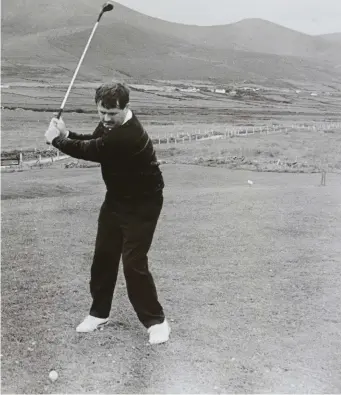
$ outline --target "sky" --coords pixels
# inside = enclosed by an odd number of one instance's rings
[[[289,28],[312,35],[341,32],[341,0],[114,0],[128,7],[148,15],[172,22],[201,25],[216,25],[233,23],[245,18],[262,18]]]

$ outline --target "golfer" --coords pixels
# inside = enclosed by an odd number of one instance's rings
[[[91,268],[90,291],[93,299],[89,314],[77,328],[77,332],[91,332],[108,323],[114,291],[117,279],[119,264],[121,256],[129,299],[141,323],[146,327],[149,334],[149,342],[153,344],[164,343],[169,339],[170,327],[165,317],[163,309],[159,302],[153,278],[148,268],[148,254],[161,210],[163,205],[163,195],[164,181],[151,140],[136,116],[129,108],[129,89],[123,84],[104,84],[96,90],[95,99],[100,121],[92,135],[77,134],[67,129],[62,119],[53,118],[45,135],[46,141],[62,152],[76,158],[100,163],[102,176],[107,188],[106,196],[100,210],[93,262]]]

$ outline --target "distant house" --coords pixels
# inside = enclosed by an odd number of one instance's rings
[[[228,93],[232,96],[238,95],[236,94],[238,93],[234,90],[233,90]]]
[[[219,93],[224,94],[226,93],[226,89],[218,88],[219,89],[215,89],[215,93]]]
[[[297,94],[301,93],[301,90],[297,90],[295,91]]]
[[[311,96],[317,96],[319,95],[315,92],[313,92],[312,91]]]
[[[180,88],[180,91],[185,92],[193,92],[191,93],[195,92],[197,92],[200,90],[194,87],[189,87],[187,88]]]
[[[176,87],[168,86],[167,85],[164,89],[165,92],[174,92],[176,89]]]

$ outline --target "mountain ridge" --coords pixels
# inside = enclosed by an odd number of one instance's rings
[[[341,60],[341,43],[333,42],[320,36],[312,36],[257,18],[250,18],[226,25],[202,26],[177,24],[148,16],[116,3],[113,11],[104,15],[82,66],[80,76],[84,78],[100,78],[100,75],[109,76],[121,74],[120,70],[136,79],[202,79],[217,79],[218,81],[240,79],[275,80],[279,78],[304,81],[316,80],[334,83],[339,79]],[[16,73],[23,78],[27,72],[30,78],[34,78],[34,66],[39,70],[46,70],[44,77],[56,78],[63,75],[57,69],[73,70],[84,48],[101,5],[89,0],[75,0],[70,3],[66,0],[60,0],[59,5],[49,0],[18,0],[20,10],[9,0],[4,0],[3,5],[3,76],[14,78]],[[42,74],[37,72],[37,78]],[[27,6],[31,12],[27,13]],[[40,13],[35,12],[41,8]]]

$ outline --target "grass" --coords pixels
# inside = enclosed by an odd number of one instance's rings
[[[222,166],[233,169],[244,169],[262,171],[317,172],[323,170],[341,172],[341,158],[339,153],[341,149],[341,130],[335,130],[333,134],[322,131],[289,129],[285,131],[274,134],[259,134],[222,139],[201,141],[175,145],[165,148],[161,145],[157,147],[160,158],[164,158],[171,163],[197,164],[215,166]]]
[[[146,346],[147,336],[129,304],[121,270],[114,299],[111,324],[102,332],[81,336],[73,330],[87,312],[90,302],[88,283],[99,208],[105,192],[99,169],[46,169],[2,175],[2,393],[266,393],[337,393],[341,385],[339,374],[339,357],[341,350],[339,327],[341,316],[338,307],[341,303],[339,262],[341,230],[339,224],[340,178],[335,174],[329,175],[326,187],[319,187],[319,176],[311,174],[279,175],[264,173],[236,172],[225,169],[180,165],[164,165],[162,169],[166,180],[165,203],[150,254],[150,264],[158,287],[160,298],[173,329],[170,343],[159,347]],[[50,369],[58,370],[59,378],[53,385],[48,379]],[[247,184],[248,179],[255,181],[253,187]]]
[[[152,137],[181,133],[221,132],[237,126],[258,126],[275,123],[289,129],[282,133],[156,146],[158,157],[169,164],[161,166],[166,180],[165,203],[150,255],[150,263],[166,313],[173,328],[171,343],[157,348],[146,346],[147,337],[128,301],[121,271],[115,295],[111,323],[105,330],[94,335],[80,336],[73,330],[88,311],[90,300],[88,283],[99,208],[105,192],[98,168],[77,168],[72,159],[37,169],[2,173],[2,393],[210,393],[215,392],[248,393],[264,392],[301,393],[338,393],[341,386],[339,377],[340,333],[340,280],[339,266],[341,229],[339,225],[340,167],[340,130],[300,130],[289,127],[294,122],[308,123],[338,120],[337,100],[324,103],[294,100],[292,105],[223,101],[197,101],[191,97],[184,106],[184,102],[138,92],[135,102],[144,124]],[[2,110],[2,150],[46,148],[43,136],[53,108],[58,107],[64,88],[44,90],[32,87],[23,92],[20,88],[4,96],[7,105],[42,108],[48,98],[47,111]],[[91,132],[97,121],[87,86],[73,92],[73,110],[84,109],[86,113],[68,113],[64,116],[70,128],[79,132]],[[261,171],[312,172],[328,169],[326,187],[320,187],[320,174],[274,174]],[[53,385],[47,380],[50,369],[58,370],[59,378]],[[236,172],[230,169],[249,169]]]
[[[287,94],[293,103],[287,107],[282,104],[271,104],[245,100],[239,103],[228,98],[220,98],[216,95],[205,101],[199,99],[191,103],[187,101],[186,106],[168,100],[168,106],[157,94],[133,91],[133,100],[138,116],[152,138],[165,141],[168,137],[206,135],[214,133],[221,134],[240,128],[262,127],[274,125],[283,131],[272,135],[258,135],[243,137],[235,137],[227,139],[174,144],[161,144],[157,149],[161,158],[177,163],[216,165],[232,168],[273,171],[307,172],[320,171],[322,167],[329,171],[339,171],[341,167],[339,154],[341,146],[340,129],[323,130],[299,129],[291,126],[297,123],[313,126],[315,122],[340,121],[336,108],[339,98],[335,96],[320,104],[320,98],[309,99],[309,103],[303,98],[296,98]],[[2,114],[2,153],[20,149],[25,150],[24,161],[26,153],[35,149],[42,151],[47,150],[43,135],[52,115],[50,106],[57,104],[65,87],[41,87],[28,85],[24,87],[15,86],[4,94],[4,101],[18,107],[16,111],[3,109]],[[75,87],[70,98],[71,104],[64,116],[68,128],[79,133],[91,133],[99,120],[91,99],[94,89],[93,85]],[[45,111],[31,111],[18,108],[29,99],[34,103],[46,102],[47,97],[49,105]],[[86,113],[80,113],[79,108],[83,109]]]
[[[198,125],[193,129],[194,125],[190,124],[180,125],[150,125],[149,132],[153,139],[159,160],[169,163],[196,164],[200,165],[225,167],[231,169],[236,169],[260,171],[289,172],[320,172],[324,170],[328,172],[341,172],[341,158],[339,154],[341,147],[341,134],[339,129],[325,129],[320,130],[287,128],[277,131],[273,134],[257,133],[246,136],[225,136],[226,126],[218,124],[214,125],[204,124]],[[56,154],[55,150],[46,150],[46,145],[40,144],[42,148],[37,150],[23,150],[24,161],[35,159],[40,153],[44,158]],[[88,162],[70,159],[65,166],[72,167],[76,166],[86,167],[94,165]],[[195,140],[196,136],[202,137],[206,134],[208,136],[214,134],[220,135],[220,139]],[[18,150],[4,150],[1,156],[5,156]],[[180,138],[176,144],[174,139],[178,134]],[[167,144],[165,136],[172,137]],[[187,138],[181,141],[181,136],[185,136]],[[24,147],[27,140],[22,139]],[[162,143],[158,145],[159,137]]]

